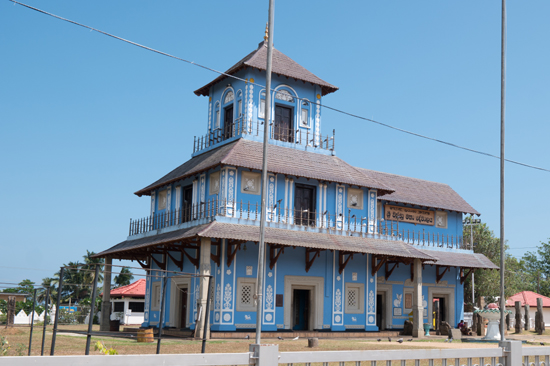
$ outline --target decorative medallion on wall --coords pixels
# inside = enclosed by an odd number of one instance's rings
[[[447,228],[447,227],[448,219],[447,221],[448,216],[447,212],[441,211],[436,211],[436,227],[439,228]]]
[[[260,187],[261,177],[260,173],[256,173],[243,171],[241,174],[241,192],[248,194],[260,194]]]
[[[357,318],[356,317],[352,317],[351,319],[353,322],[357,322]]]
[[[374,316],[370,315],[368,318],[368,321],[370,324],[374,323]]]
[[[396,294],[396,298],[393,302],[394,306],[396,307],[400,307],[402,302],[402,294]]]
[[[246,274],[247,276],[251,276],[253,272],[253,267],[251,266],[246,266]]]
[[[227,269],[226,273],[227,275],[231,275],[232,271],[229,269]]]
[[[347,204],[348,208],[355,209],[363,210],[363,193],[362,189],[358,189],[350,188],[348,190],[348,199]]]
[[[268,276],[270,279],[273,275],[273,273],[272,272],[268,272]]]
[[[231,314],[229,313],[225,313],[223,317],[224,321],[229,322],[231,319]]]
[[[339,277],[338,275],[336,278],[337,281],[340,281],[341,279],[340,275]]]
[[[370,283],[373,283],[374,281],[374,279],[372,278],[370,278]]]
[[[267,313],[265,316],[265,320],[268,322],[271,322],[273,319],[273,317],[271,313]]]
[[[231,309],[231,302],[232,298],[231,291],[231,286],[230,284],[226,284],[224,294],[224,309]],[[225,316],[224,317],[225,319]]]
[[[216,322],[219,322],[220,316],[220,315],[221,314],[217,313],[216,312],[215,317]]]
[[[352,275],[352,281],[357,281],[358,276],[356,272],[353,272]]]
[[[340,323],[341,319],[341,316],[340,315],[336,315],[334,319],[336,323]]]
[[[342,302],[341,293],[340,289],[337,289],[335,293],[335,299],[334,306],[335,312],[340,312],[342,309]]]

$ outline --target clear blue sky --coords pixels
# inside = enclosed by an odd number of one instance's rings
[[[0,218],[0,282],[18,282],[26,278],[38,281],[58,270],[63,263],[81,260],[87,249],[99,252],[127,238],[129,218],[145,217],[149,212],[149,198],[132,194],[190,158],[193,136],[204,133],[207,121],[207,98],[194,96],[193,91],[218,76],[210,72],[124,43],[38,13],[5,0],[0,0],[0,190],[2,194]],[[500,114],[500,1],[298,1],[276,0],[274,46],[323,79],[341,88],[323,99],[325,104],[422,134],[498,155]],[[27,4],[222,71],[250,52],[262,39],[267,17],[268,0],[262,1],[60,1],[27,0]],[[336,154],[353,165],[449,184],[473,206],[498,236],[499,228],[499,161],[393,131],[324,109],[322,119],[323,133],[336,129]],[[507,158],[550,168],[549,124],[550,76],[550,3],[546,0],[508,1],[507,116]],[[506,236],[513,255],[520,256],[549,238],[550,173],[506,164]]]

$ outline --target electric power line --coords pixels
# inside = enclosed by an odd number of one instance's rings
[[[210,71],[224,76],[265,88],[265,86],[217,70],[161,51],[140,44],[117,36],[103,31],[51,13],[14,0],[8,0],[16,4],[22,5],[27,8],[38,12],[70,23],[85,28],[130,44],[158,54],[178,60]],[[453,147],[474,153],[501,160],[500,157],[489,153],[459,145],[446,141],[427,136],[400,128],[388,124],[364,117],[316,102],[309,101],[311,104],[318,105],[333,111],[355,118],[376,124],[401,132],[414,136],[436,142]],[[507,162],[525,167],[543,171],[550,172],[550,169],[543,168],[513,160],[507,159],[503,159]],[[303,98],[296,97],[299,101]]]

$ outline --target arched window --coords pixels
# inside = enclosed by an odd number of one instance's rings
[[[233,90],[229,89],[226,92],[223,98],[223,133],[224,139],[232,138],[234,134],[234,102],[235,96]]]
[[[258,112],[258,117],[261,118],[265,118],[265,101],[266,95],[265,91],[262,91],[260,94],[260,100]]]
[[[303,127],[308,127],[309,125],[309,108],[310,104],[307,100],[303,100],[301,103],[301,121],[300,125]]]
[[[234,94],[231,90],[227,92],[224,99],[224,104],[226,104],[233,101],[234,99]]]
[[[279,100],[286,101],[284,102],[294,103],[294,99],[289,91],[283,89],[276,92],[275,98]]]

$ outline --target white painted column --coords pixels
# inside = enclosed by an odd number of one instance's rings
[[[211,251],[211,238],[201,238],[200,257],[199,275],[203,277],[199,278],[200,285],[199,292],[199,296],[197,300],[197,308],[200,315],[195,328],[195,338],[202,338],[204,330],[204,326],[206,311],[207,298],[209,290],[208,287],[208,277],[211,273],[211,261],[210,257]],[[210,328],[208,325],[207,336],[208,340],[210,337]],[[209,318],[209,323],[211,322]]]
[[[422,263],[420,259],[414,259],[414,264],[413,273],[414,277],[413,284],[413,337],[421,338],[424,336],[423,327],[423,315],[422,292]]]

